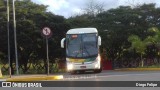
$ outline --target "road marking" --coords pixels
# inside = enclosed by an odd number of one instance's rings
[[[97,75],[95,74],[91,75],[70,75],[64,76],[64,80],[71,80],[80,79],[84,79],[97,78]]]
[[[125,76],[131,76],[135,75],[133,76],[137,75],[135,76],[140,75],[145,75],[156,74],[160,74],[160,73],[146,73],[144,74],[130,74],[116,75],[108,75],[102,76],[98,76],[98,74],[92,75],[87,75],[89,76],[85,75],[81,76],[82,75],[69,76],[64,76],[64,79],[62,80],[72,80],[81,79],[85,79],[98,78],[111,77]]]
[[[120,76],[125,76],[138,75],[143,75],[156,74],[160,74],[160,73],[147,73],[145,74],[129,74],[117,75],[112,75],[100,76],[96,76],[99,77],[107,77]]]

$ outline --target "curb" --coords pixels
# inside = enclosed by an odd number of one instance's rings
[[[116,71],[160,71],[160,68],[124,68],[122,69],[113,69]]]
[[[63,79],[63,75],[55,75],[53,76],[29,76],[19,77],[9,78],[5,80],[7,81],[39,81],[52,80],[58,80]]]
[[[4,77],[2,75],[1,67],[0,69],[0,78]]]

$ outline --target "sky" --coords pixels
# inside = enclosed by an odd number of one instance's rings
[[[83,13],[83,9],[87,7],[87,5],[91,0],[32,0],[34,3],[48,5],[48,6],[47,10],[50,11],[55,14],[58,15],[64,16],[65,18],[69,18],[68,17]],[[158,0],[93,0],[94,2],[98,3],[103,4],[105,10],[107,10],[112,8],[116,8],[121,5],[125,6],[130,5],[142,4],[147,3],[145,4],[152,3],[156,3],[156,6],[159,7],[160,7],[160,1]]]

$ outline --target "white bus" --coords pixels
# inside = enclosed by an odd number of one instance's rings
[[[101,38],[102,37],[98,36],[98,32],[96,28],[74,28],[76,29],[71,29],[67,31],[66,36],[66,38],[63,38],[61,41],[61,46],[62,48],[66,47],[66,57],[67,71],[72,73],[76,73],[76,71],[80,71],[78,72],[83,73],[85,71],[92,70],[97,73],[100,73],[102,71],[101,60],[99,51],[99,47],[101,44]],[[64,41],[66,42],[64,45]]]

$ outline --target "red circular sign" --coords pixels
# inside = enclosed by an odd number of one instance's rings
[[[46,27],[44,27],[42,31],[43,35],[48,36],[52,33],[51,32],[50,28]]]

